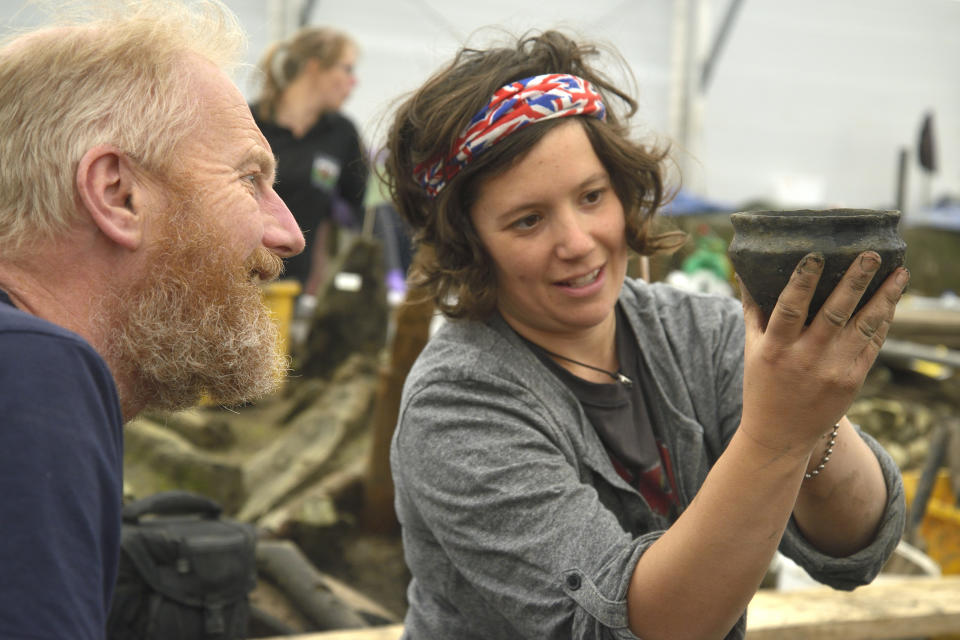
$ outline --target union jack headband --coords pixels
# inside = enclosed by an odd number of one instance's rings
[[[415,166],[413,176],[421,184],[429,197],[434,198],[454,176],[476,157],[512,133],[534,122],[552,118],[579,115],[592,115],[601,120],[605,119],[606,110],[601,97],[589,82],[579,77],[567,74],[545,74],[518,80],[497,90],[488,104],[475,114],[446,157],[436,157]]]

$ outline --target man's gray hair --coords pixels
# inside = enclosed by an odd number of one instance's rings
[[[78,162],[89,149],[100,144],[114,144],[144,170],[165,174],[175,161],[176,146],[197,126],[199,106],[190,92],[184,67],[199,55],[230,74],[238,65],[247,42],[235,15],[218,0],[94,0],[90,2],[51,2],[52,25],[6,38],[0,52],[0,252],[9,258],[38,241],[54,239],[69,230],[77,211],[75,179]]]

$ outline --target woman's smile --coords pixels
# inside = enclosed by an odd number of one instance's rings
[[[495,267],[498,311],[519,334],[546,346],[553,341],[597,330],[607,332],[626,272],[627,254],[623,208],[611,185],[609,175],[596,154],[582,125],[575,120],[554,127],[519,161],[508,170],[482,182],[470,217]]]

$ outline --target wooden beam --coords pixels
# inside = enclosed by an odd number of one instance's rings
[[[891,338],[899,339],[931,345],[942,345],[954,349],[960,349],[960,311],[953,309],[912,307],[907,304],[897,308],[894,320],[890,325],[889,334]]]
[[[786,592],[760,591],[753,599],[748,609],[747,640],[877,640],[926,637],[950,633],[960,633],[960,576],[902,578],[887,578],[883,576],[873,583],[849,592],[823,587]]]
[[[391,625],[355,630],[333,631],[270,638],[264,640],[399,640],[403,631],[403,625]]]
[[[881,577],[876,582],[849,592],[823,587],[783,592],[764,590],[757,593],[749,607],[746,640],[888,640],[936,636],[946,634],[960,634],[960,576],[930,577]],[[403,629],[402,624],[358,630],[325,632],[282,638],[272,640],[399,640]]]

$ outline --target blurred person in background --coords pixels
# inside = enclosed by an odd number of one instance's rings
[[[368,175],[362,144],[356,126],[339,110],[356,84],[354,70],[358,48],[346,34],[327,27],[304,27],[286,40],[274,43],[265,53],[260,64],[263,85],[260,94],[251,108],[259,126],[270,143],[278,162],[276,190],[292,211],[305,236],[306,252],[286,261],[286,275],[299,281],[303,288],[302,303],[310,308],[319,286],[326,277],[331,225],[354,226],[361,222]]]
[[[293,217],[273,189],[274,155],[255,123],[243,96],[226,74],[240,62],[245,37],[235,17],[214,0],[100,0],[57,10],[57,25],[15,35],[0,45],[0,334],[0,596],[0,638],[102,640],[119,561],[123,475],[123,424],[146,407],[169,410],[192,406],[203,395],[228,405],[255,399],[276,389],[289,367],[273,319],[262,298],[260,282],[279,276],[283,260],[303,250],[304,241]]]

